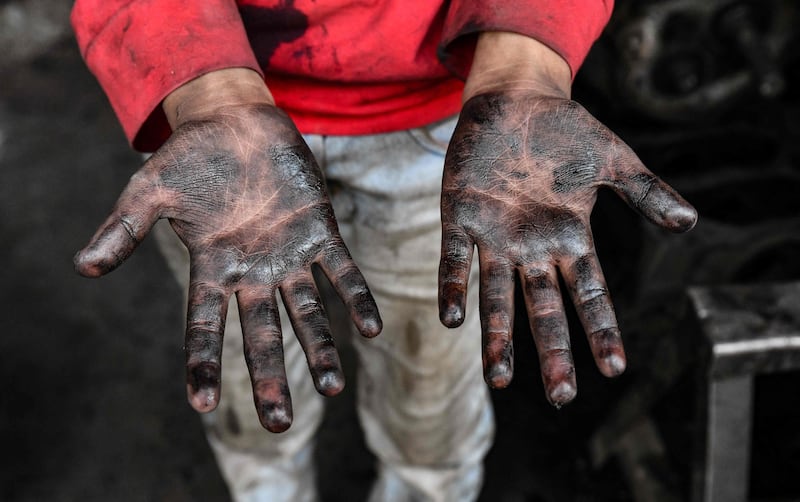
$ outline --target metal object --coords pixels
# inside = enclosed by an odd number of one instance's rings
[[[787,64],[785,55],[796,40],[797,7],[792,0],[768,0],[756,3],[739,0],[664,0],[655,2],[622,2],[609,31],[614,43],[619,93],[628,103],[639,111],[658,119],[681,122],[695,122],[702,116],[724,109],[746,96],[755,94],[766,99],[778,98],[786,88],[783,65]]]
[[[747,498],[752,418],[753,379],[758,374],[800,369],[800,282],[785,284],[691,288],[689,294],[701,326],[704,344],[705,363],[703,367],[699,405],[699,422],[698,432],[692,489],[693,500],[707,502],[743,502]]]

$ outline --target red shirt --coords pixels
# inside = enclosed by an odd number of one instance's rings
[[[609,18],[614,0],[237,0],[76,0],[71,19],[83,57],[105,91],[130,142],[138,149],[148,151],[158,148],[171,132],[159,104],[171,91],[199,75],[222,68],[248,67],[262,74],[278,105],[288,113],[302,132],[337,135],[381,133],[421,126],[459,112],[462,81],[468,70],[477,33],[484,31],[507,31],[521,33],[543,42],[561,55],[575,73]]]

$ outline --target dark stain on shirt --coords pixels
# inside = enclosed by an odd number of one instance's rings
[[[309,19],[303,12],[294,7],[294,0],[283,0],[275,8],[268,8],[252,6],[240,6],[239,9],[249,40],[261,68],[267,68],[271,57],[281,44],[291,42],[300,38],[305,34],[309,27]]]

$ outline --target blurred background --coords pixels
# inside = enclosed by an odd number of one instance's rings
[[[696,462],[708,429],[705,415],[709,374],[707,330],[687,296],[687,287],[740,284],[757,293],[800,278],[800,41],[798,4],[791,0],[618,0],[614,17],[576,80],[575,97],[633,147],[650,168],[669,182],[700,210],[700,222],[690,234],[675,236],[650,227],[611,194],[602,193],[593,217],[597,245],[618,313],[629,356],[629,370],[620,379],[606,380],[597,373],[580,329],[572,319],[579,390],[577,401],[557,411],[544,400],[533,344],[523,327],[516,335],[517,370],[511,388],[493,392],[498,426],[497,442],[488,456],[483,501],[688,501],[703,467]],[[126,265],[102,280],[81,279],[72,270],[71,256],[88,240],[141,160],[128,146],[104,96],[81,60],[67,22],[71,2],[51,0],[0,0],[0,264],[0,382],[0,501],[161,501],[228,500],[228,495],[204,439],[199,419],[186,403],[183,379],[182,298],[153,242],[146,240]],[[756,501],[800,501],[800,375],[787,357],[780,373],[754,374],[745,496]],[[324,501],[363,500],[374,474],[373,459],[365,449],[353,407],[354,356],[345,339],[339,341],[351,383],[343,394],[332,399],[318,441],[319,482]],[[786,324],[798,326],[800,304],[790,304],[781,314]]]

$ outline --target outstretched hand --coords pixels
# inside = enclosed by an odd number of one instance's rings
[[[475,245],[480,263],[479,308],[481,314],[485,379],[492,387],[504,387],[511,381],[513,369],[512,341],[515,273],[520,277],[528,316],[539,357],[546,395],[556,407],[573,400],[577,390],[567,325],[558,278],[562,276],[586,332],[597,367],[606,376],[617,376],[625,370],[626,361],[617,321],[595,249],[589,222],[599,186],[610,187],[633,208],[655,224],[677,233],[692,229],[697,219],[696,211],[671,188],[645,168],[631,149],[576,102],[558,97],[546,97],[523,90],[481,93],[466,101],[446,157],[442,193],[443,240],[439,282],[440,316],[445,326],[458,326],[464,318],[467,283]]]
[[[273,105],[244,105],[225,107],[206,119],[185,122],[131,179],[110,216],[75,259],[77,271],[86,276],[97,277],[118,267],[145,237],[157,219],[166,217],[191,254],[191,269],[186,338],[187,389],[191,405],[200,412],[214,410],[219,400],[222,339],[229,298],[235,292],[241,316],[246,360],[251,376],[256,406],[262,424],[271,431],[284,431],[292,422],[291,400],[283,362],[282,338],[276,296],[278,291],[306,355],[316,389],[324,395],[334,395],[343,388],[344,380],[338,356],[311,269],[315,263],[322,269],[348,308],[354,323],[363,336],[372,337],[381,331],[381,322],[374,300],[341,239],[318,166],[290,119]]]

